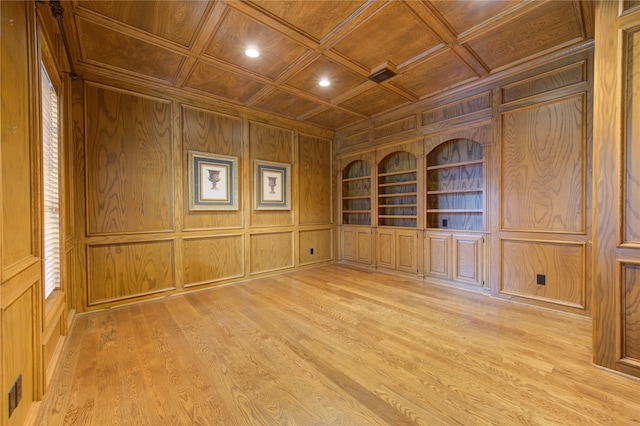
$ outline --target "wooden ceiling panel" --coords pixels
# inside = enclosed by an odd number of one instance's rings
[[[321,106],[322,105],[312,101],[292,94],[281,90],[277,89],[267,95],[253,106],[266,111],[296,119]]]
[[[78,19],[78,31],[82,44],[83,55],[85,60],[101,67],[115,68],[121,70],[170,82],[173,80],[185,56],[176,52],[169,50],[89,21]]]
[[[421,54],[432,49],[441,42],[424,23],[423,23],[402,4],[394,2],[387,5],[336,44],[333,48],[347,57],[352,58],[367,69],[372,70],[388,61],[399,67],[421,56]]]
[[[409,71],[394,79],[393,83],[407,90],[420,98],[440,92],[472,80],[478,78],[478,75],[474,72],[451,51],[449,50],[430,59],[413,68]]]
[[[497,25],[491,30],[479,36],[468,41],[469,46],[474,50],[493,71],[512,65],[522,60],[531,58],[559,47],[582,39],[582,27],[577,17],[574,3],[569,1],[553,1],[539,5],[528,14],[522,15],[505,25]]]
[[[348,113],[348,112],[332,108],[327,108],[327,109],[319,113],[306,118],[308,122],[319,126],[331,128],[333,126],[337,124],[339,127],[343,127],[357,123],[359,121],[363,120],[363,118],[356,115]]]
[[[350,70],[324,57],[320,57],[308,65],[286,82],[287,86],[295,88],[311,94],[317,97],[328,101],[336,97],[352,90],[368,81],[366,77],[361,76]],[[319,81],[326,78],[332,83],[327,87],[320,87]]]
[[[203,62],[198,62],[194,67],[193,71],[185,83],[185,88],[192,89],[221,98],[223,98],[244,104],[259,91],[266,86],[249,78],[243,76]]]
[[[142,84],[145,79],[157,90],[170,89],[198,94],[215,102],[227,101],[335,130],[371,117],[380,118],[400,108],[404,109],[429,97],[477,79],[494,79],[514,66],[590,46],[594,23],[592,0],[537,1],[532,0],[173,0],[124,1],[120,0],[63,0],[75,67],[78,73],[102,74],[108,78],[134,79]],[[367,76],[389,63],[398,75],[380,84],[374,84]],[[250,43],[261,51],[259,58],[250,59],[243,53]],[[317,83],[325,77],[331,81],[330,87],[322,87]]]
[[[519,0],[487,1],[469,0],[465,1],[443,0],[432,0],[430,1],[438,11],[452,27],[458,35],[484,23],[504,13],[513,7],[523,3]]]
[[[233,64],[252,71],[274,80],[285,70],[303,56],[309,50],[271,28],[254,20],[230,8],[229,10],[204,52],[204,54]],[[244,52],[249,47],[254,47],[260,51],[260,56],[256,58],[249,58]]]
[[[199,2],[187,1],[92,1],[79,1],[79,7],[87,9],[102,15],[186,47],[191,43],[200,22],[206,10],[208,3],[203,1]]]
[[[253,1],[251,2],[263,10],[292,25],[317,41],[321,40],[339,25],[346,20],[360,7],[366,2],[364,1],[347,1],[307,0],[303,1],[297,0],[290,0],[280,1],[267,0],[263,1]]]
[[[409,100],[381,86],[377,85],[370,89],[352,97],[339,105],[359,112],[368,116],[373,116],[381,111],[385,111],[393,109],[409,103]]]

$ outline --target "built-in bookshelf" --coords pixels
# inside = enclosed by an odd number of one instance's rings
[[[441,229],[484,230],[484,179],[483,175],[484,165],[482,145],[467,139],[456,139],[441,144],[428,154],[427,159],[427,227]]]
[[[371,225],[371,171],[370,166],[367,162],[360,160],[352,162],[344,168],[342,178],[342,224],[355,225]]]
[[[416,157],[409,152],[399,151],[391,154],[384,158],[378,166],[378,226],[417,227],[417,176]]]

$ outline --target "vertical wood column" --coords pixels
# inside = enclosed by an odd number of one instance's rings
[[[640,10],[637,6],[625,10],[629,2],[598,2],[596,6],[596,26],[594,116],[594,189],[596,206],[594,220],[596,229],[594,246],[593,341],[594,363],[640,377],[640,281],[638,272],[640,267],[640,210],[638,203],[640,196],[640,178],[638,170],[640,143],[640,131],[632,124],[640,122],[640,103],[638,99],[640,88],[640,33],[638,29],[640,22]]]

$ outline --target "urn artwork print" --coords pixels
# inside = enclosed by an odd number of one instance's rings
[[[193,211],[204,210],[238,210],[238,190],[237,186],[238,162],[236,157],[199,152],[189,151],[188,155],[189,209]]]
[[[290,188],[291,184],[290,180],[291,166],[288,164],[272,162],[260,160],[255,160],[254,167],[254,182],[255,202],[254,206],[256,210],[290,210]]]

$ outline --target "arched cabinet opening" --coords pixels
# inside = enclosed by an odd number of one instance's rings
[[[398,151],[388,155],[378,164],[378,226],[417,227],[417,171],[416,158],[413,154],[403,151]]]
[[[469,139],[455,139],[440,144],[427,155],[427,227],[437,229],[471,230],[479,231],[484,229],[484,193],[483,150],[481,145]]]
[[[342,176],[342,224],[347,225],[371,225],[371,174],[370,165],[366,162],[362,160],[357,160],[350,163],[344,168]]]

